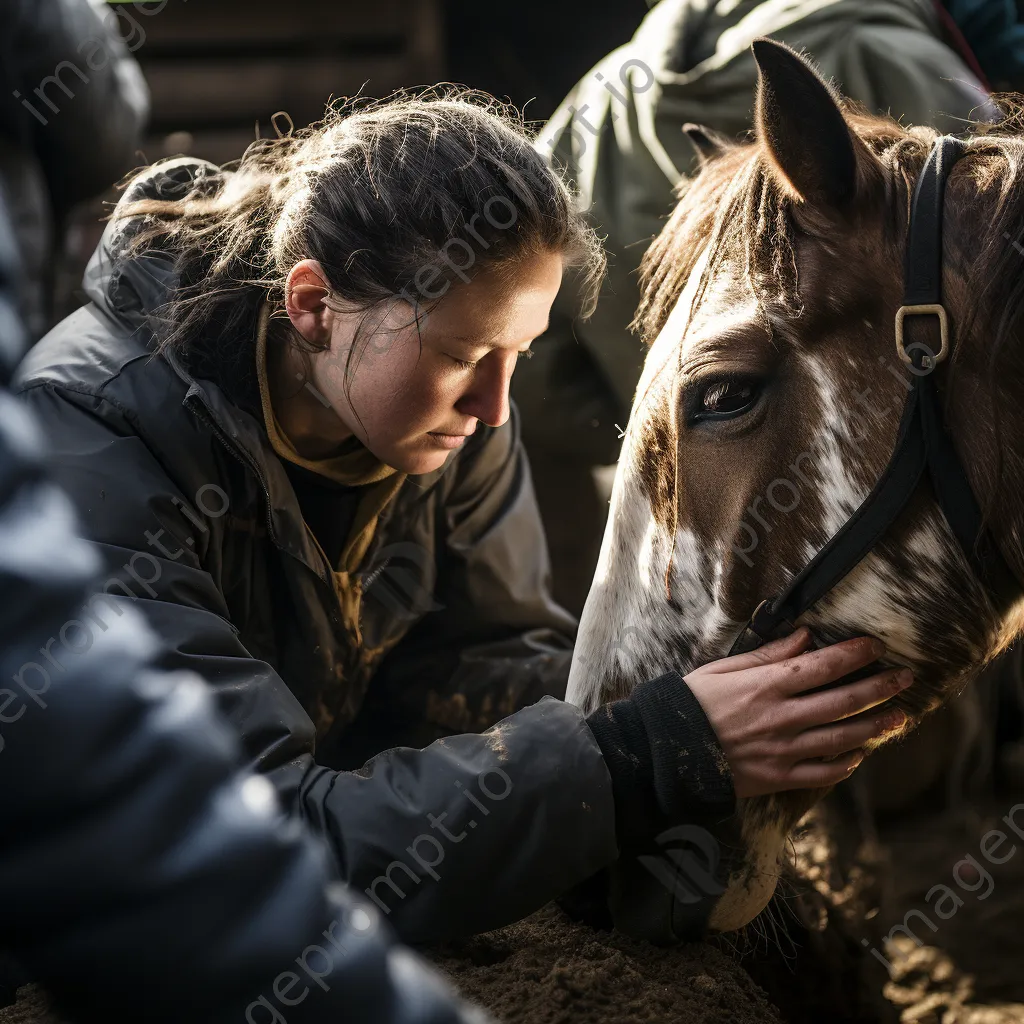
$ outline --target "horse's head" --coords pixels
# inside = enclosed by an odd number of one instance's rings
[[[599,566],[582,618],[568,697],[588,711],[670,668],[682,673],[726,655],[759,601],[779,592],[852,515],[888,464],[913,375],[896,353],[894,319],[901,304],[910,198],[936,133],[853,111],[839,100],[803,59],[778,44],[759,40],[754,47],[760,70],[753,143],[723,147],[682,190],[677,208],[644,260],[644,296],[637,320],[650,346],[624,441]],[[954,358],[936,369],[947,425],[996,544],[1018,579],[1024,577],[1024,247],[1024,119],[973,137],[947,182],[942,256],[944,301],[952,324]],[[886,642],[891,663],[911,666],[916,682],[897,702],[914,720],[943,703],[1022,626],[1020,606],[1001,611],[972,571],[925,481],[879,543],[833,589],[800,617],[823,643],[871,633]],[[741,802],[737,825],[742,837],[726,890],[710,911],[710,928],[729,930],[749,922],[771,898],[786,833],[821,794],[800,792]],[[929,317],[909,317],[905,329],[931,341]]]

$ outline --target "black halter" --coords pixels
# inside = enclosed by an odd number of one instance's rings
[[[901,513],[927,471],[937,501],[977,577],[986,585],[998,609],[1005,612],[1024,589],[1005,562],[988,530],[983,530],[979,507],[944,424],[933,371],[950,353],[949,325],[941,294],[943,196],[946,180],[954,162],[965,152],[965,143],[949,135],[935,140],[914,192],[906,251],[904,302],[895,316],[896,351],[915,377],[906,402],[893,455],[875,486],[852,516],[778,596],[762,601],[731,649],[732,654],[746,652],[793,630],[795,620],[840,582],[866,556]],[[904,344],[904,320],[907,315],[937,316],[941,342],[936,354],[920,343]]]

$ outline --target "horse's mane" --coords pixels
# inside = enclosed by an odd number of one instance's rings
[[[745,273],[767,327],[770,312],[799,317],[802,306],[794,252],[794,200],[772,173],[768,156],[758,144],[732,146],[710,161],[696,178],[683,181],[677,189],[678,202],[667,223],[646,254],[641,267],[642,298],[633,326],[649,344],[659,334],[705,248],[711,254],[697,287],[694,310],[716,269],[729,254],[742,252]],[[995,200],[976,212],[990,218],[983,231],[985,243],[963,255],[972,306],[957,329],[965,337],[982,315],[990,332],[990,372],[1009,340],[1018,335],[1024,313],[1024,253],[1013,244],[1024,247],[1024,96],[1009,95],[996,98],[1003,118],[999,123],[976,125],[966,157],[959,162],[950,180],[947,196],[964,211],[982,192]],[[883,171],[892,238],[886,240],[902,249],[913,187],[937,132],[928,128],[905,128],[891,118],[869,115],[850,102],[843,107],[848,124],[878,159]]]

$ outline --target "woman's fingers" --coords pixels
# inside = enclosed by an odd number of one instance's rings
[[[704,670],[716,674],[724,672],[734,672],[780,662],[804,652],[811,641],[811,633],[807,627],[799,627],[796,631],[783,638],[767,643],[753,651],[723,658],[704,666]]]
[[[903,668],[890,670],[819,693],[795,698],[787,702],[786,720],[797,729],[807,729],[848,718],[881,704],[906,688],[913,682],[913,675],[910,669]]]
[[[863,759],[866,744],[904,723],[906,717],[896,709],[869,710],[893,697],[913,681],[909,670],[891,669],[862,680],[837,685],[838,680],[864,669],[886,654],[884,644],[876,638],[860,637],[817,650],[805,650],[812,639],[806,627],[748,654],[725,658],[697,669],[685,678],[708,715],[732,768],[737,795],[743,797],[787,790],[829,787],[845,779]]]
[[[807,652],[761,669],[769,674],[781,692],[787,695],[798,694],[831,683],[852,672],[865,667],[885,654],[884,644],[879,640],[867,636],[842,642],[823,648]]]
[[[786,789],[812,789],[833,786],[847,779],[864,758],[864,750],[855,750],[844,754],[832,761],[803,761],[795,764],[788,774]]]
[[[833,758],[864,746],[868,741],[900,727],[905,724],[907,716],[901,711],[893,709],[880,712],[862,714],[845,721],[821,728],[807,730],[796,737],[790,749],[796,762],[812,758]]]

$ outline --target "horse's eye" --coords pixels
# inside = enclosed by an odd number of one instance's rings
[[[705,387],[700,395],[695,412],[697,418],[724,418],[738,415],[748,410],[757,398],[758,391],[756,385],[750,382],[728,381],[721,381]]]

